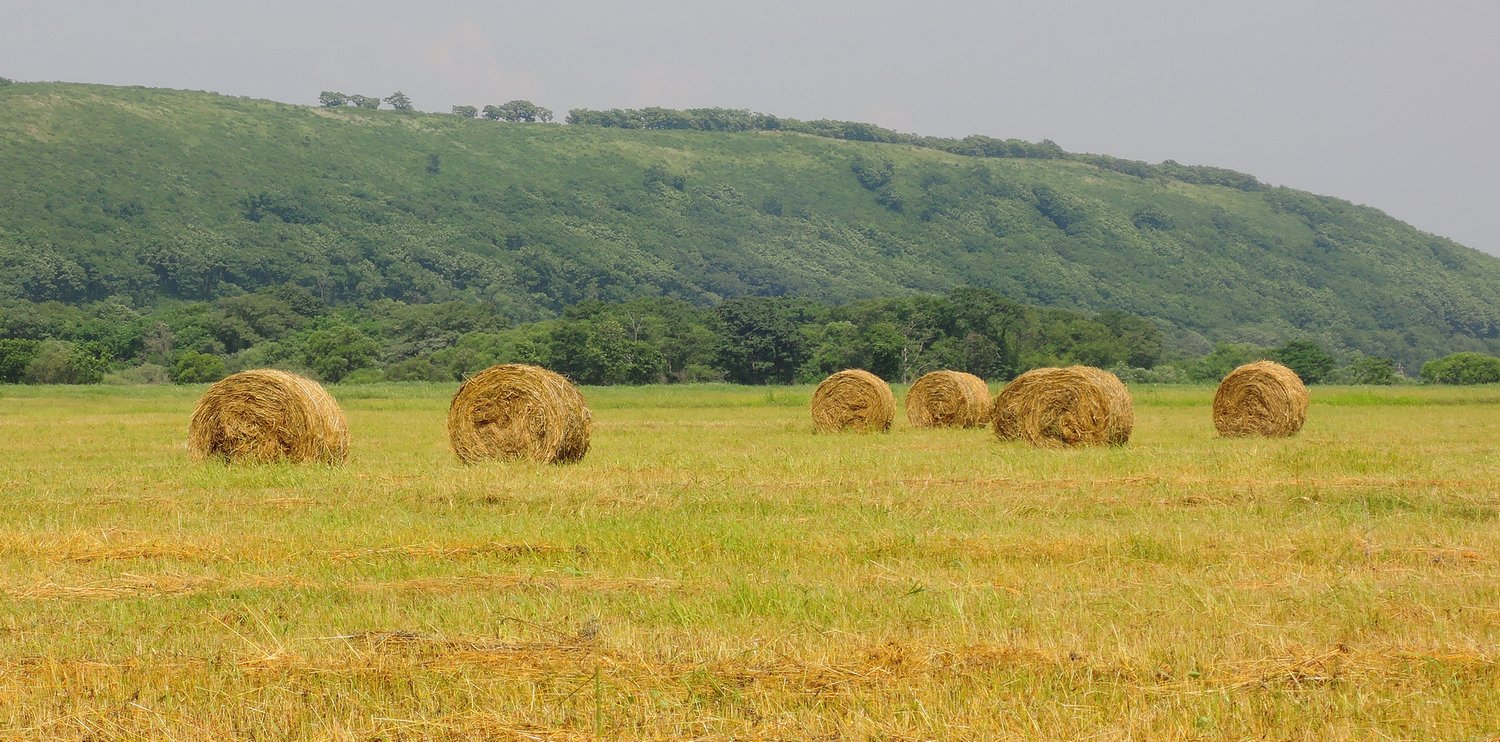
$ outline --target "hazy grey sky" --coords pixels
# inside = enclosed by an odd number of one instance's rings
[[[1235,168],[1266,180],[1375,206],[1415,226],[1500,255],[1500,1],[1241,0],[829,2],[636,0],[629,2],[328,2],[285,0],[250,2],[0,0],[0,77],[192,88],[312,105],[324,88],[375,95],[403,89],[424,111],[526,98],[564,113],[569,107],[729,106],[801,118],[851,118],[916,133],[1053,139],[1069,150]]]

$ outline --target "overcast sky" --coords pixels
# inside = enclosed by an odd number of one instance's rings
[[[1500,255],[1500,1],[1236,0],[831,2],[630,0],[626,2],[342,2],[282,0],[251,2],[0,0],[0,77],[198,89],[312,105],[324,89],[383,96],[401,88],[424,111],[526,98],[563,113],[572,107],[727,106],[794,117],[862,120],[913,133],[1053,139],[1068,150],[1235,168],[1265,180],[1375,206],[1424,230]]]

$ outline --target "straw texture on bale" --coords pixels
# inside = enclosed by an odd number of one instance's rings
[[[1305,422],[1309,404],[1308,392],[1299,376],[1286,366],[1270,361],[1261,361],[1241,366],[1227,375],[1218,386],[1213,405],[1213,422],[1220,435],[1227,437],[1267,436],[1284,437],[1296,434]]]
[[[451,447],[461,462],[472,463],[487,459],[525,459],[545,463],[569,463],[581,460],[589,449],[592,424],[591,413],[578,389],[565,377],[544,368],[521,364],[506,364],[491,367],[469,378],[460,386],[451,403],[448,418],[448,434]]]
[[[991,400],[987,384],[977,376],[963,372],[944,370],[924,374],[909,389],[905,404],[907,419],[914,427],[981,427],[989,422]]]
[[[316,382],[298,375],[276,370],[262,369],[236,373],[213,384],[199,401],[189,424],[189,449],[196,458],[218,458],[228,462],[270,462],[275,461],[341,463],[347,458],[350,439],[346,418],[336,401]]]
[[[823,433],[844,431],[885,432],[890,429],[895,410],[894,397],[889,387],[882,379],[864,370],[852,369],[837,372],[824,379],[813,392],[811,410],[815,431]]]
[[[1003,440],[1023,440],[1037,446],[1052,447],[1091,445],[1122,445],[1128,442],[1134,423],[1133,402],[1128,391],[1113,373],[1086,366],[1074,366],[1063,368],[1040,368],[1024,373],[1009,384],[996,396],[992,406],[992,421],[995,434]]]

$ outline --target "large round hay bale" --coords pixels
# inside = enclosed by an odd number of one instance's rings
[[[347,458],[350,438],[346,419],[337,402],[316,382],[298,375],[278,370],[260,369],[233,374],[212,385],[199,401],[189,424],[189,449],[196,458],[218,458],[228,462],[270,462],[275,461],[341,463]]]
[[[824,433],[844,431],[873,432],[887,432],[890,428],[895,409],[894,397],[889,387],[882,379],[864,370],[852,369],[834,373],[823,380],[814,391],[811,404],[811,412],[815,430]]]
[[[1074,366],[1063,368],[1040,368],[1024,373],[1009,384],[996,396],[992,406],[992,423],[996,435],[1003,440],[1023,440],[1037,446],[1052,447],[1107,444],[1120,445],[1127,443],[1133,428],[1133,403],[1128,391],[1113,373],[1086,366]]]
[[[460,386],[451,403],[448,418],[449,441],[454,453],[466,464],[488,459],[525,459],[546,463],[570,463],[582,459],[589,449],[592,424],[591,413],[578,389],[565,377],[541,367],[521,364],[505,364],[491,367],[469,378]]]
[[[989,421],[991,401],[987,384],[977,376],[963,372],[943,370],[922,375],[909,389],[905,404],[908,421],[915,427],[981,427]]]
[[[1227,375],[1219,384],[1213,403],[1213,422],[1220,435],[1227,437],[1267,436],[1284,437],[1296,434],[1305,422],[1309,405],[1309,395],[1299,376],[1286,366],[1270,361],[1261,361],[1241,366]]]

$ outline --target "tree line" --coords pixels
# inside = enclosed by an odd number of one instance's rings
[[[489,120],[516,122],[552,122],[553,111],[527,100],[517,99],[497,105],[486,105],[481,108],[468,105],[454,105],[451,109],[451,114],[472,119],[482,117]],[[327,109],[350,106],[376,111],[384,103],[399,111],[414,111],[415,107],[409,96],[399,90],[384,98],[331,91],[322,91],[319,96],[319,104]]]
[[[1220,167],[1184,165],[1170,159],[1156,164],[1105,155],[1069,152],[1048,138],[1036,143],[1014,138],[1003,139],[982,135],[972,135],[961,138],[928,136],[906,133],[865,122],[830,119],[802,120],[739,109],[715,107],[683,109],[648,107],[637,109],[570,109],[564,121],[571,125],[607,128],[720,132],[783,131],[851,141],[902,144],[980,158],[1066,159],[1145,179],[1160,178],[1205,185],[1219,185],[1247,191],[1260,191],[1269,188],[1252,175]],[[455,105],[450,111],[456,116],[514,122],[552,122],[554,112],[526,100],[514,100],[503,104],[483,106]],[[372,109],[380,108],[381,98],[324,91],[318,100],[325,107],[351,105]],[[410,99],[399,91],[383,100],[397,110],[413,110]]]
[[[1002,139],[981,135],[972,135],[961,138],[926,136],[901,132],[869,123],[827,119],[806,121],[739,109],[715,108],[676,109],[649,107],[638,109],[613,109],[603,110],[576,108],[569,111],[565,122],[575,125],[610,128],[709,131],[714,132],[785,131],[841,140],[902,144],[980,158],[1067,159],[1142,178],[1163,178],[1198,184],[1219,185],[1247,191],[1265,190],[1266,186],[1253,176],[1224,168],[1183,165],[1172,160],[1156,164],[1101,155],[1068,152],[1051,140],[1032,142],[1014,138]]]
[[[842,368],[864,368],[892,381],[909,382],[927,371],[949,368],[1003,381],[1033,367],[1079,363],[1113,369],[1128,381],[1213,382],[1239,364],[1268,357],[1292,366],[1308,382],[1389,384],[1404,378],[1391,360],[1362,356],[1342,363],[1317,343],[1298,339],[1274,348],[1223,344],[1201,358],[1172,358],[1156,323],[1118,310],[1093,314],[1023,305],[989,290],[964,288],[943,296],[921,295],[833,305],[800,298],[754,297],[729,300],[709,309],[666,297],[611,303],[584,300],[549,320],[513,323],[501,306],[469,302],[414,304],[385,299],[358,308],[327,305],[302,286],[284,285],[208,301],[170,301],[145,311],[114,300],[83,306],[50,303],[18,305],[0,315],[0,383],[195,383],[212,381],[239,369],[269,366],[294,369],[327,381],[456,381],[496,363],[521,362],[548,366],[584,384],[631,384],[724,381],[745,384],[810,383]],[[1421,378],[1435,383],[1490,383],[1500,381],[1500,358],[1463,352],[1425,365]]]
[[[329,108],[334,108],[348,105],[371,110],[379,109],[382,102],[386,103],[396,110],[403,111],[414,111],[414,105],[407,95],[399,90],[383,99],[377,96],[367,96],[356,94],[347,94],[335,91],[324,91],[320,93],[319,102],[322,107]]]

